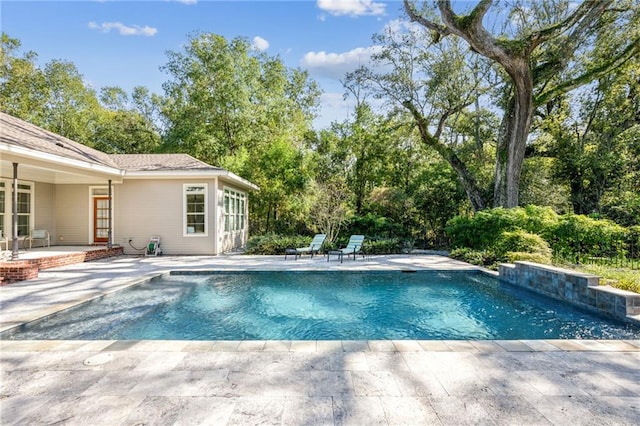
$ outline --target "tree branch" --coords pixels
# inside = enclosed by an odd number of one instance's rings
[[[436,32],[442,36],[446,36],[452,33],[446,26],[440,25],[434,22],[427,19],[423,16],[416,10],[415,5],[412,1],[408,0],[403,0],[404,6],[407,13],[411,21],[416,22],[422,25],[431,30]]]
[[[634,56],[640,54],[640,39],[636,39],[629,43],[629,44],[621,54],[613,58],[600,66],[588,71],[577,77],[552,87],[548,90],[542,92],[533,98],[534,105],[537,106],[545,104],[559,95],[566,93],[576,88],[604,75],[623,64]]]
[[[589,0],[580,4],[573,14],[572,14],[563,21],[542,29],[531,34],[529,37],[532,47],[535,47],[540,44],[556,37],[573,26],[581,20],[588,14],[594,10],[599,8],[603,10],[613,1],[611,0]]]

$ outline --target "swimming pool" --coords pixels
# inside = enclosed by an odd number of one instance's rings
[[[640,329],[590,314],[545,297],[536,295],[500,282],[494,278],[478,272],[302,272],[289,271],[167,275],[113,294],[31,324],[4,338],[15,339],[196,340],[355,340],[404,339],[469,340],[492,339],[640,339]]]

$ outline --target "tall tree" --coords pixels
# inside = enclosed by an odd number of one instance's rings
[[[255,50],[245,38],[235,38],[229,41],[218,35],[206,33],[192,36],[181,52],[168,52],[168,63],[162,67],[172,78],[163,85],[165,92],[163,111],[167,125],[163,150],[177,152],[186,152],[208,163],[224,167],[258,184],[263,190],[259,197],[252,198],[252,226],[258,227],[258,232],[282,230],[296,220],[296,209],[292,207],[302,198],[294,196],[304,191],[307,173],[301,169],[305,163],[302,148],[318,103],[320,93],[316,83],[304,71],[287,68],[280,59]]]
[[[238,38],[228,41],[222,36],[206,33],[191,37],[182,52],[168,52],[168,63],[161,68],[172,77],[163,86],[167,100],[164,111],[168,124],[166,136],[167,149],[188,152],[205,161],[224,166],[225,158],[232,156],[243,147],[252,150],[259,145],[281,136],[292,141],[300,141],[311,121],[319,95],[318,87],[303,71],[287,69],[279,58],[273,58],[253,49],[247,39]]]
[[[574,7],[572,2],[559,0],[547,0],[539,2],[513,1],[508,16],[512,18],[526,8],[529,18],[510,33],[492,34],[485,26],[485,22],[498,17],[498,11],[493,15],[488,14],[494,2],[490,0],[481,0],[466,14],[455,13],[451,0],[437,0],[437,12],[428,6],[419,8],[413,0],[403,0],[405,9],[410,19],[422,25],[433,32],[436,39],[453,35],[465,40],[474,51],[494,62],[507,74],[510,91],[505,103],[496,156],[494,206],[515,207],[518,203],[518,186],[528,138],[535,109],[574,89],[610,72],[640,52],[640,43],[638,14],[640,6],[632,0],[587,0]],[[585,52],[600,47],[592,42],[595,33],[602,31],[624,32],[626,37],[622,43],[609,50],[609,55],[596,62],[579,65],[579,59]]]
[[[446,40],[440,43],[434,43],[423,29],[413,25],[406,28],[390,27],[383,33],[373,38],[380,47],[371,66],[363,67],[348,75],[347,81],[360,81],[379,98],[385,98],[393,107],[403,106],[410,114],[423,144],[437,152],[455,171],[474,210],[480,210],[486,207],[483,185],[476,177],[460,155],[456,138],[451,136],[462,129],[459,118],[488,89],[484,86],[482,77],[486,71],[486,66],[472,57],[457,40]],[[484,137],[478,126],[473,126],[473,133],[478,137]],[[474,145],[484,149],[484,141],[474,141]],[[481,112],[477,111],[477,117],[481,118]]]

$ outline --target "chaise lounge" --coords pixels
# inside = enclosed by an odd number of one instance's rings
[[[289,248],[285,250],[285,261],[288,255],[295,255],[295,261],[300,256],[306,253],[310,253],[312,258],[314,254],[316,254],[320,251],[324,242],[326,238],[326,234],[316,234],[308,247],[296,248]]]
[[[360,254],[364,257],[364,253],[362,250],[363,243],[365,238],[364,235],[352,235],[349,240],[346,247],[340,249],[334,250],[329,250],[327,253],[327,261],[329,261],[332,254],[338,255],[338,256],[342,264],[344,255],[347,255],[347,257],[352,254],[355,261],[356,254]]]

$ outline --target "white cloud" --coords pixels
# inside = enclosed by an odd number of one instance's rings
[[[188,5],[192,5],[197,4],[198,0],[176,0],[177,2],[182,3]]]
[[[384,3],[377,3],[372,0],[317,0],[317,7],[333,15],[339,16],[346,15],[350,16],[375,15],[384,15],[386,6]]]
[[[337,79],[344,78],[345,73],[353,71],[362,65],[367,65],[370,61],[372,55],[380,51],[381,46],[372,46],[365,48],[357,48],[347,52],[341,53],[311,52],[306,53],[301,62],[301,67],[307,69],[310,73],[315,75]]]
[[[119,34],[125,36],[154,36],[158,31],[157,29],[152,27],[146,26],[143,27],[135,25],[131,26],[128,26],[119,22],[104,22],[100,24],[93,22],[89,22],[87,26],[91,29],[97,30],[104,33],[108,33],[112,30],[118,31]]]
[[[268,41],[263,38],[259,36],[257,36],[253,38],[253,42],[252,46],[257,50],[262,51],[264,51],[268,49],[270,45]]]

